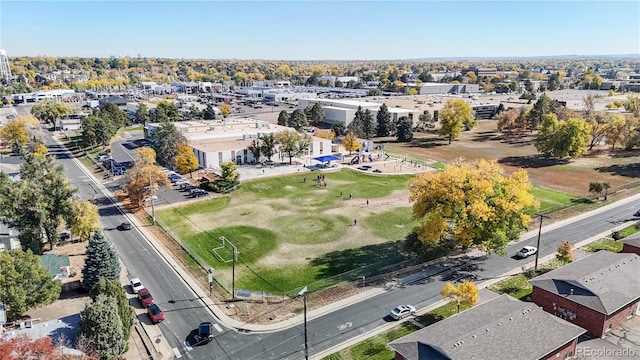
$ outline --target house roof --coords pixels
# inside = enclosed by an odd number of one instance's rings
[[[640,248],[640,233],[635,233],[637,234],[632,235],[621,240],[620,241],[625,244]]]
[[[120,105],[123,105],[130,101],[125,98],[120,96],[109,96],[109,97],[101,99],[98,101],[104,104],[108,103],[112,103]]]
[[[70,261],[68,256],[60,256],[52,254],[39,255],[41,262],[42,266],[48,270],[52,277],[58,276],[61,272],[61,268],[66,266],[70,266]]]
[[[607,315],[611,314],[630,303],[640,298],[640,258],[637,254],[621,253],[614,253],[607,251],[599,251],[593,255],[537,277],[529,281],[532,285],[555,294],[560,295],[577,303]]]
[[[540,359],[553,352],[583,334],[586,330],[545,312],[534,304],[520,301],[507,295],[503,295],[420,330],[390,343],[389,347],[408,360],[433,359]]]

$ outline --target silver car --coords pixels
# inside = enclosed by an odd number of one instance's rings
[[[411,305],[402,305],[397,307],[390,312],[390,315],[393,319],[398,320],[411,315],[414,315],[416,311],[415,307]]]

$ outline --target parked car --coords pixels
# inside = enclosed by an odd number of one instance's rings
[[[181,180],[177,180],[175,183],[176,186],[180,186],[184,184],[189,184],[187,180],[185,179],[179,179]]]
[[[154,300],[152,296],[149,291],[145,288],[143,288],[138,291],[138,298],[140,302],[143,307],[147,307],[153,304]]]
[[[401,305],[393,309],[390,313],[390,315],[393,319],[398,320],[411,315],[414,315],[416,311],[415,307],[411,305]]]
[[[537,248],[532,246],[526,246],[519,250],[516,255],[520,258],[525,258],[529,256],[533,255],[537,252]]]
[[[147,312],[152,322],[152,323],[156,324],[164,320],[165,319],[165,315],[155,303],[151,304],[147,307]]]
[[[640,217],[640,209],[636,211],[633,216],[636,217]]]
[[[141,282],[139,278],[132,278],[130,282],[133,291],[136,295],[142,289],[144,289],[144,285]]]
[[[122,230],[120,231],[127,230],[131,230],[132,228],[132,227],[131,223],[127,222],[123,222],[118,226],[118,230]]]
[[[190,190],[190,196],[193,197],[197,197],[204,196],[208,195],[208,192],[206,190],[197,188],[199,189],[194,189]]]

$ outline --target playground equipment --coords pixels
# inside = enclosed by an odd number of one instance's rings
[[[360,162],[360,155],[358,154],[350,161],[350,165],[357,164],[361,163]]]

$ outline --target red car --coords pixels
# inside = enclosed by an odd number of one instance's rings
[[[152,296],[149,291],[145,288],[142,289],[138,291],[138,298],[142,306],[146,308],[147,307],[152,304],[153,304],[154,300]]]
[[[147,307],[147,311],[152,323],[156,324],[164,320],[165,319],[165,315],[164,314],[156,304],[151,304]]]

